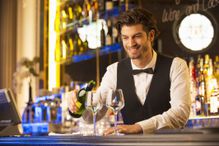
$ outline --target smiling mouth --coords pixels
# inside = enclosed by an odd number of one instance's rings
[[[133,49],[137,50],[141,47],[138,45],[136,45],[128,48],[129,50]]]
[[[138,52],[139,48],[129,48],[129,53],[133,55],[136,54],[138,54],[139,50]]]

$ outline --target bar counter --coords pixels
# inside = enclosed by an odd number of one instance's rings
[[[195,146],[214,146],[219,145],[219,135],[218,130],[204,131],[191,130],[187,131],[178,130],[170,130],[168,131],[163,131],[155,134],[141,135],[136,135],[104,136],[91,136],[69,135],[63,135],[41,136],[28,136],[6,137],[0,137],[0,145],[4,145],[4,146],[8,145],[12,146],[13,145],[19,146],[24,145],[26,146],[31,145],[50,146],[54,145],[59,146],[144,146],[172,146],[190,146],[188,145]]]

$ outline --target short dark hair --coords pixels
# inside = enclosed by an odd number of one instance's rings
[[[152,14],[152,13],[145,9],[140,8],[136,8],[124,12],[118,17],[117,24],[116,24],[119,34],[121,34],[121,30],[122,26],[126,25],[129,26],[138,24],[142,24],[143,26],[143,28],[147,34],[153,29],[155,32],[155,36],[156,38],[159,34],[159,30],[158,29],[156,20]]]

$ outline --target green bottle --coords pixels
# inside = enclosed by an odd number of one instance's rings
[[[92,90],[95,85],[95,81],[91,80],[87,85],[85,88],[80,89],[77,95],[77,99],[76,106],[78,109],[78,111],[74,113],[70,113],[70,115],[71,115],[76,118],[77,118],[81,117],[83,113],[85,110],[85,104],[86,96],[87,92]]]

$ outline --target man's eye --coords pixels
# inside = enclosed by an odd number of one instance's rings
[[[137,35],[134,37],[138,38],[142,37],[142,35]]]

